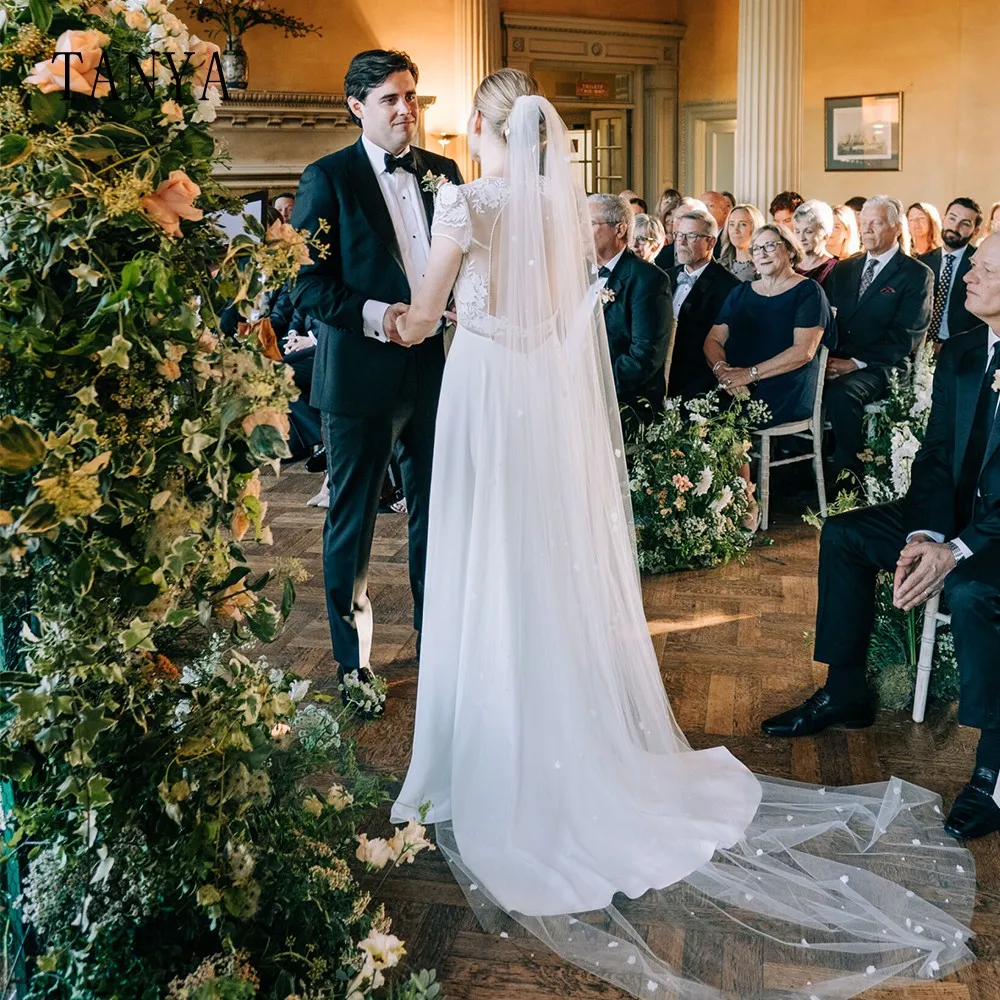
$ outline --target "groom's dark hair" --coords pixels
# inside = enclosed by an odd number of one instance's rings
[[[393,73],[409,71],[417,82],[419,78],[419,72],[416,65],[404,51],[375,49],[359,53],[352,59],[345,76],[344,87],[345,97],[353,97],[363,104],[372,90],[378,87]],[[362,123],[348,108],[348,112],[352,120],[360,127]]]

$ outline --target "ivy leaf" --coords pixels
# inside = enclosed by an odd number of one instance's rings
[[[91,589],[94,578],[94,566],[86,554],[81,553],[70,566],[69,571],[70,583],[74,593],[81,597],[87,594]]]
[[[285,578],[280,609],[282,619],[288,618],[294,604],[295,598],[295,590],[294,583],[291,578]]]
[[[197,546],[199,535],[190,535],[175,539],[164,562],[164,569],[178,580],[183,574],[185,566],[198,561],[199,557]]]
[[[39,123],[45,125],[54,125],[68,117],[69,102],[64,100],[62,93],[58,91],[52,93],[44,94],[36,90],[31,93],[30,100],[32,114]],[[36,0],[41,7],[43,0]],[[48,4],[44,4],[45,8],[48,9]]]
[[[271,460],[290,457],[291,455],[287,442],[278,429],[268,424],[259,424],[253,428],[249,441],[250,447],[253,453],[262,459]]]
[[[12,134],[1,137],[0,142],[0,168],[8,168],[21,162],[30,155],[32,148],[31,140],[26,136],[18,134]]]
[[[179,627],[198,617],[198,612],[195,608],[171,609],[164,617],[165,624],[171,627]]]
[[[78,744],[83,748],[90,749],[101,732],[113,728],[115,721],[104,716],[104,705],[81,708],[80,715],[81,721],[73,727],[74,745]],[[94,780],[106,781],[106,779],[99,779],[91,778],[88,782],[88,788]]]
[[[20,474],[34,467],[44,458],[47,448],[44,440],[30,423],[12,414],[9,414],[0,419],[0,472],[7,474]]]
[[[12,780],[16,782],[22,782],[29,778],[34,769],[34,760],[30,754],[25,751],[18,749],[13,752],[11,759],[5,762],[4,767]]]
[[[97,352],[102,367],[107,367],[113,364],[127,370],[130,365],[128,353],[133,345],[121,334],[116,334],[107,348]]]
[[[42,34],[46,34],[51,26],[53,17],[52,9],[52,5],[44,0],[29,0],[28,6],[31,14],[32,20]]]
[[[122,572],[135,567],[135,561],[125,554],[120,547],[101,550],[96,556],[99,567],[105,572]]]
[[[134,618],[130,624],[129,628],[118,634],[118,638],[126,652],[136,648],[148,651],[152,651],[156,648],[149,637],[154,626],[154,622],[145,622],[138,618]]]
[[[70,151],[78,158],[86,161],[99,162],[118,155],[118,152],[113,142],[106,138],[99,135],[89,135],[85,134],[74,136],[70,139],[69,146]]]
[[[43,534],[60,525],[60,519],[56,507],[50,502],[39,500],[31,504],[17,522],[15,529],[18,533],[33,534]]]

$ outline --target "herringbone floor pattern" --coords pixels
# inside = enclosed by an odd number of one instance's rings
[[[873,728],[856,732],[830,731],[815,739],[771,741],[758,733],[759,720],[811,693],[824,671],[811,663],[809,642],[814,618],[817,533],[793,516],[785,516],[772,529],[773,546],[755,549],[745,565],[644,579],[645,606],[665,685],[682,728],[696,748],[722,743],[756,772],[834,786],[877,781],[892,773],[940,792],[948,806],[970,772],[976,733],[958,726],[951,709],[930,709],[926,723],[917,726],[904,714],[882,714]],[[408,942],[407,969],[435,968],[450,1000],[526,1000],[623,996],[616,990],[559,959],[513,929],[506,940],[482,932],[440,856],[429,853],[374,888],[394,918],[394,930]],[[386,715],[359,733],[362,757],[369,767],[401,777],[407,765],[413,722],[417,677],[407,566],[405,516],[380,515],[371,571],[371,592],[376,614],[373,664],[391,685]],[[263,567],[276,556],[298,557],[314,576],[303,585],[287,631],[268,654],[275,661],[313,679],[316,689],[335,689],[322,585],[321,546],[323,511],[304,506],[321,481],[297,465],[267,483],[275,546],[254,556]],[[979,884],[973,946],[980,960],[946,981],[898,990],[875,989],[865,994],[866,1000],[905,996],[909,1000],[1000,1000],[1000,835],[973,844]],[[737,998],[753,996],[754,984],[796,985],[779,965],[762,952],[736,953],[716,939],[680,940],[668,928],[649,927],[649,943],[670,960],[680,960]]]

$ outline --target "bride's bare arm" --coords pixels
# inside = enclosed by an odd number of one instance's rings
[[[407,312],[397,319],[397,328],[401,341],[407,345],[420,343],[438,326],[444,313],[463,258],[463,251],[455,241],[445,236],[435,235],[432,240],[425,278]]]

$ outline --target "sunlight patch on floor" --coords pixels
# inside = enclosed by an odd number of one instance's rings
[[[712,613],[700,615],[684,620],[649,620],[647,623],[650,635],[655,635],[694,630],[756,617],[752,614],[734,614]]]

